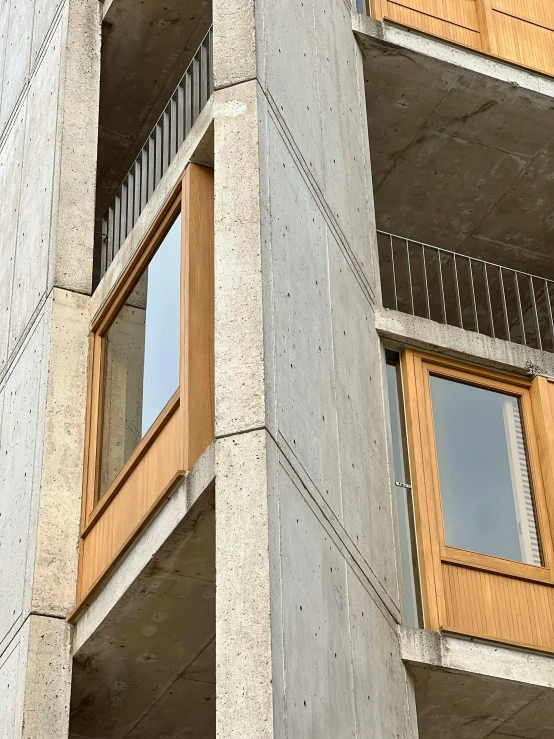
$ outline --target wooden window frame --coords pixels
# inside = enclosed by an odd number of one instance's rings
[[[173,193],[91,323],[80,548],[77,607],[69,618],[75,618],[84,602],[98,587],[114,565],[181,478],[192,466],[213,440],[215,433],[214,384],[214,273],[213,239],[214,233],[213,170],[196,164],[189,164]],[[180,311],[180,349],[179,386],[102,496],[99,496],[104,396],[104,381],[107,333],[179,214],[181,218]],[[92,532],[97,533],[101,526],[107,529],[100,537],[107,541],[111,537],[111,553],[106,562],[98,564],[98,550],[94,556],[87,555],[87,539]],[[137,478],[148,475],[153,487],[163,477],[163,485],[146,496],[138,491]],[[126,527],[119,521],[130,513],[131,502],[135,519]],[[103,545],[99,540],[96,550]]]
[[[531,379],[514,376],[410,349],[404,349],[401,359],[411,472],[416,516],[416,529],[420,556],[423,605],[426,628],[442,629],[445,621],[444,584],[441,572],[445,563],[538,583],[554,585],[554,557],[551,521],[554,521],[554,508],[552,496],[548,494],[551,484],[545,477],[544,463],[544,418],[541,409],[540,386],[534,386]],[[435,375],[483,388],[499,391],[519,398],[528,457],[537,528],[543,563],[541,567],[452,547],[446,544],[429,377]]]

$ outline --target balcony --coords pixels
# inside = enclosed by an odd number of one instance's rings
[[[554,352],[554,282],[548,279],[385,232],[378,231],[378,245],[383,303],[384,307],[489,336],[521,344],[538,350]]]
[[[386,20],[451,42],[545,74],[554,75],[554,8],[549,0],[445,0],[441,3],[434,0],[364,0],[357,6],[361,11],[364,4],[372,17],[378,20]]]
[[[186,70],[124,179],[111,203],[105,211],[101,220],[100,245],[100,280],[134,226],[159,183],[209,99],[213,90],[213,77],[212,66],[213,54],[212,31],[211,27],[197,50]]]

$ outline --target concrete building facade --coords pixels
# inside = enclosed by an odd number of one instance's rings
[[[548,0],[354,0],[142,0],[0,0],[0,735],[3,739],[284,738],[399,739],[545,739],[554,733],[554,333],[551,248],[554,169],[554,13]]]

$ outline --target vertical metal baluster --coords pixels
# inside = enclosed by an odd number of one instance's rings
[[[201,44],[200,55],[200,103],[199,107],[201,111],[207,102],[208,96],[208,50],[205,41]]]
[[[476,332],[480,333],[475,293],[473,273],[472,264],[472,259],[468,258],[469,265],[470,281],[470,287],[471,291],[472,303],[474,322]]]
[[[544,283],[544,290],[546,301],[549,323],[552,351],[554,351],[554,321],[552,311],[551,300],[550,302],[549,283],[545,278]]]
[[[192,62],[192,125],[195,122],[200,112],[200,55],[197,53]]]
[[[154,185],[156,188],[161,179],[163,172],[163,132],[161,122],[156,125],[155,134],[155,154],[154,173],[155,171],[154,180]]]
[[[125,241],[127,234],[127,227],[128,191],[126,181],[122,186],[120,192],[121,201],[120,220],[120,234],[119,249]]]
[[[155,186],[155,151],[156,149],[154,137],[151,135],[148,142],[148,162],[147,173],[148,179],[147,198],[147,202],[150,198],[154,190]]]
[[[457,266],[456,256],[454,253],[453,258],[453,266],[455,283],[455,287],[457,310],[459,323],[459,327],[463,329],[463,319],[461,306],[461,302],[459,288],[459,284]]]
[[[445,299],[442,266],[441,250],[437,248],[437,254],[439,273],[439,283],[441,302],[441,308],[442,312],[443,322],[446,326],[448,324]]]
[[[427,318],[430,319],[431,318],[430,305],[429,292],[427,272],[426,265],[425,248],[425,244],[420,244],[422,256],[422,265],[424,281],[425,298],[426,302],[426,308]]]
[[[511,341],[511,336],[509,323],[509,319],[507,309],[507,304],[505,292],[503,273],[502,266],[499,269],[499,279],[501,291],[501,296],[503,312],[506,331],[506,335],[507,341]]]
[[[483,262],[485,282],[485,287],[487,303],[489,320],[491,334],[492,338],[495,338],[495,333],[492,306],[487,266],[487,263]]]
[[[119,250],[120,246],[121,207],[121,199],[119,194],[115,197],[114,210],[114,232],[113,247],[112,260]]]
[[[520,293],[519,288],[518,273],[514,271],[514,278],[516,294],[517,305],[523,341],[523,345],[527,346],[526,334],[525,331],[523,314],[522,310]]]
[[[126,230],[126,236],[128,236],[131,231],[133,227],[134,198],[134,175],[130,172],[127,177],[127,207]]]
[[[139,158],[136,160],[134,168],[134,184],[135,188],[134,197],[133,220],[133,228],[136,223],[141,213],[141,199],[142,177],[141,164],[142,154],[139,154]]]
[[[537,340],[539,350],[542,350],[542,339],[540,329],[539,319],[538,314],[534,287],[533,280],[532,276],[529,276],[529,281],[533,312],[534,321],[535,325]]]
[[[170,111],[169,115],[170,133],[169,162],[171,162],[174,158],[177,152],[178,146],[178,132],[177,109],[177,96],[175,93],[170,102]]]
[[[171,137],[170,124],[170,119],[169,106],[167,106],[163,114],[161,120],[162,144],[162,166],[160,176],[160,180],[166,172],[169,165],[170,157],[170,141]]]
[[[407,264],[409,285],[410,298],[411,310],[412,315],[415,315],[414,301],[412,280],[410,259],[409,244],[407,239],[405,239],[405,243]]]
[[[108,222],[107,237],[106,260],[106,265],[105,269],[107,270],[113,258],[114,225],[114,207],[110,206],[108,210]]]
[[[211,27],[208,33],[208,97],[211,97],[213,90],[213,30]]]
[[[183,142],[186,134],[185,131],[185,91],[182,84],[178,86],[177,95],[177,124],[178,128],[177,137],[177,149],[179,149]]]
[[[391,259],[392,275],[393,279],[393,290],[394,294],[395,310],[398,310],[398,301],[396,280],[396,276],[394,258],[393,242],[393,238],[391,234],[389,234],[390,247]]]
[[[106,271],[107,267],[107,259],[108,239],[107,235],[109,226],[108,225],[109,216],[103,218],[101,222],[101,226],[100,259],[100,277],[102,278]]]
[[[189,71],[185,77],[185,90],[184,88],[185,96],[185,136],[187,136],[191,129],[193,121],[192,120],[192,75]]]
[[[146,205],[148,198],[148,151],[149,141],[143,148],[141,154],[141,188],[140,211],[141,213]]]

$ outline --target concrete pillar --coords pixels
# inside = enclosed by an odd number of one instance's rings
[[[6,0],[0,10],[0,201],[3,207],[0,240],[0,678],[2,735],[30,739],[67,738],[71,673],[70,630],[64,618],[74,604],[80,512],[88,334],[94,198],[100,35],[99,3],[95,0],[65,0],[49,3],[38,0]]]
[[[351,30],[350,4],[344,0],[282,0],[214,0],[215,77],[216,311],[217,738],[244,737],[417,737],[411,686],[400,656],[397,628],[401,613],[386,436],[383,357],[374,323],[374,309],[379,296],[374,212],[361,57]]]

